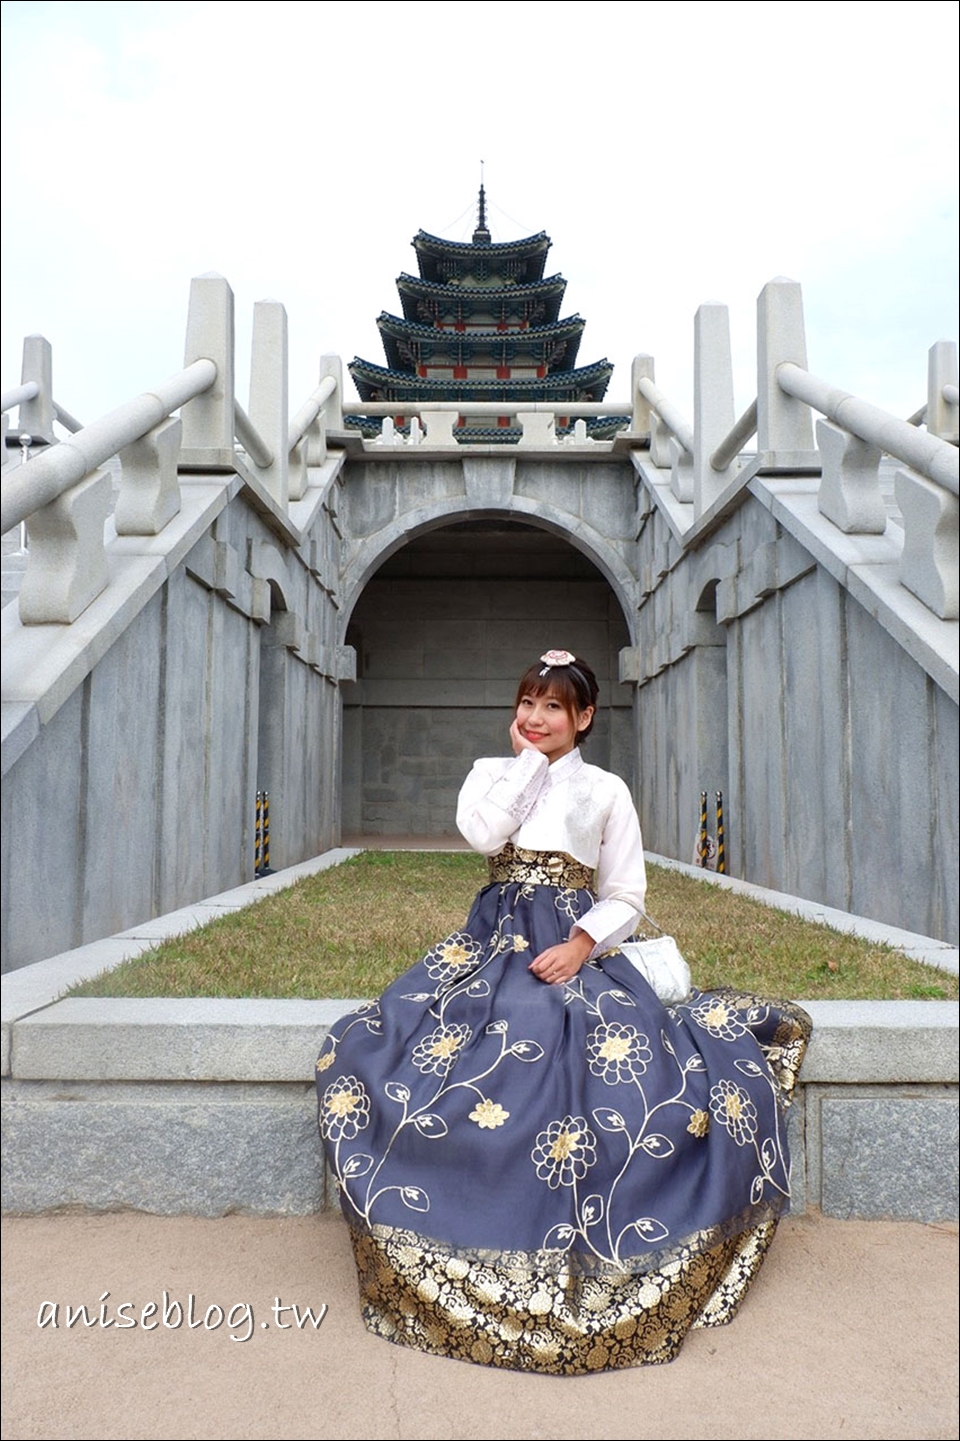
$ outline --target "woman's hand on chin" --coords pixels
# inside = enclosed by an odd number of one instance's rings
[[[511,725],[509,734],[514,755],[519,755],[524,751],[529,750],[536,751],[537,747],[525,737],[519,727],[518,721],[515,717]]]
[[[530,964],[528,968],[537,978],[547,984],[564,984],[570,981],[579,971],[592,950],[594,942],[586,932],[576,931],[567,942],[549,948],[540,953]]]

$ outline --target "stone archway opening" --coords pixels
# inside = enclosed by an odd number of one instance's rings
[[[508,753],[507,735],[517,678],[547,648],[565,647],[586,658],[597,672],[601,692],[598,717],[585,752],[589,760],[634,781],[633,690],[618,684],[618,652],[630,643],[626,619],[610,583],[589,559],[563,538],[531,524],[491,517],[447,524],[420,535],[390,556],[369,579],[353,611],[345,640],[357,651],[357,681],[343,685],[343,755],[342,826],[344,837],[455,836],[455,798],[465,775],[476,756]]]

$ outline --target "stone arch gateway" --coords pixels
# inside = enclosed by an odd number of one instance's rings
[[[629,642],[628,618],[614,589],[593,562],[566,537],[524,520],[490,514],[430,528],[391,553],[358,594],[345,634],[356,655],[356,681],[343,687],[343,750],[342,823],[345,836],[414,834],[436,836],[454,833],[456,794],[475,756],[503,753],[516,678],[527,664],[552,645],[567,646],[591,660],[601,685],[601,709],[590,743],[590,758],[634,780],[632,692],[618,684],[619,653]]]

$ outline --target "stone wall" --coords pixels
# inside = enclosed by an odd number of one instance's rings
[[[957,937],[957,707],[914,658],[777,520],[760,500],[749,497],[696,549],[680,551],[660,510],[649,507],[637,546],[645,594],[638,615],[640,775],[640,810],[646,843],[660,853],[690,860],[696,838],[700,790],[709,790],[711,813],[715,789],[723,791],[728,871],[754,882],[949,941]]]
[[[255,793],[270,791],[271,861],[274,869],[317,854],[334,843],[339,822],[338,775],[340,723],[336,596],[321,584],[331,522],[324,509],[299,545],[270,527],[238,486],[222,506],[181,558],[166,567],[163,553],[153,558],[155,584],[148,598],[94,627],[94,607],[63,635],[71,650],[64,671],[40,698],[37,732],[5,768],[3,795],[3,968],[11,970],[252,879],[254,867]],[[16,638],[18,650],[45,645],[47,627],[23,627]]]

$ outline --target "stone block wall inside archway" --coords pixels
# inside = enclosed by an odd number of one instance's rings
[[[532,525],[501,520],[475,520],[431,530],[393,554],[369,580],[353,612],[346,639],[357,653],[357,682],[343,686],[343,835],[455,835],[455,797],[476,756],[509,753],[507,731],[518,677],[545,649],[563,646],[593,664],[601,687],[600,712],[584,752],[588,760],[617,772],[634,785],[633,688],[618,684],[618,653],[630,641],[626,621],[612,587],[592,563],[569,543]]]

